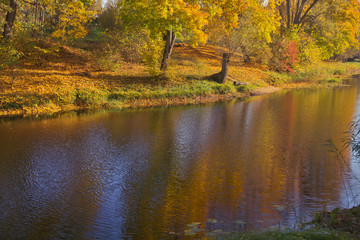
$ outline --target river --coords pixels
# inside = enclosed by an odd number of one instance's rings
[[[182,239],[188,224],[197,222],[208,231],[219,229],[226,231],[257,229],[272,226],[291,226],[302,219],[309,220],[315,211],[337,207],[348,207],[356,203],[351,196],[360,192],[358,181],[345,179],[344,171],[350,169],[356,174],[360,172],[356,159],[347,151],[340,162],[325,144],[331,139],[339,147],[351,122],[360,111],[359,83],[355,79],[348,87],[288,90],[251,98],[250,100],[216,104],[108,112],[64,115],[54,119],[0,121],[0,239]]]

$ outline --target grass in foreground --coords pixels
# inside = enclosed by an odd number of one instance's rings
[[[242,233],[232,234],[228,236],[225,236],[221,239],[234,240],[280,240],[335,240],[360,239],[360,206],[357,206],[350,209],[339,209],[337,208],[329,212],[324,211],[316,213],[314,218],[311,224],[314,224],[311,228],[304,230],[275,229],[265,231],[248,233]]]
[[[260,232],[246,233],[242,233],[236,234],[222,238],[222,239],[233,240],[341,240],[356,239],[355,236],[352,236],[346,233],[334,231],[333,230],[321,229],[296,230],[282,230],[269,230]]]

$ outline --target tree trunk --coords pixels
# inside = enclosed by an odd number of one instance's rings
[[[167,32],[165,38],[164,37],[165,43],[165,47],[161,64],[161,68],[160,69],[164,71],[167,69],[168,60],[170,59],[170,56],[172,52],[174,44],[175,44],[176,37],[173,31],[171,30],[167,30]]]
[[[12,10],[11,11],[7,13],[5,22],[4,27],[3,36],[5,39],[9,39],[10,38],[13,25],[13,24],[15,20],[17,8],[17,4],[16,0],[10,0],[10,6]]]
[[[221,77],[219,79],[219,83],[225,83],[228,72],[228,66],[230,54],[228,53],[223,53],[222,68],[221,73]]]
[[[248,54],[244,54],[243,57],[244,62],[246,63],[250,63],[251,61],[251,59],[249,55]]]
[[[286,9],[287,13],[287,28],[289,29],[291,25],[291,4],[290,0],[285,1],[287,2],[287,11]]]
[[[211,75],[209,78],[219,83],[225,83],[228,72],[228,66],[230,55],[229,53],[223,53],[222,66],[221,72]]]
[[[245,63],[249,63],[251,60],[249,55],[248,52],[244,46],[243,46],[239,49],[241,49],[241,52],[243,56],[243,59]]]
[[[45,7],[41,10],[40,19],[40,23],[43,27],[45,20]]]

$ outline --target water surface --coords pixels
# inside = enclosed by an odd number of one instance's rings
[[[320,89],[301,89],[279,92],[265,96],[256,97],[248,101],[198,106],[177,107],[130,111],[64,116],[55,119],[4,121],[0,123],[0,239],[171,239],[182,238],[187,224],[215,219],[218,223],[206,223],[206,230],[220,229],[231,231],[241,228],[248,229],[295,223],[299,218],[311,216],[316,210],[350,206],[353,202],[345,188],[343,169],[347,167],[359,174],[359,167],[346,151],[341,165],[325,145],[328,138],[340,145],[340,139],[345,137],[349,122],[357,115],[360,101],[357,81],[349,87]],[[355,194],[358,186],[357,181],[350,181]],[[235,224],[240,220],[247,224]]]

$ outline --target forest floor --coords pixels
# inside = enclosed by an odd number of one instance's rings
[[[221,55],[222,49],[211,46],[193,48],[184,44],[176,44],[166,75],[161,77],[152,75],[145,66],[137,63],[128,63],[119,61],[116,71],[105,70],[101,68],[94,54],[90,51],[79,48],[64,46],[55,49],[53,43],[41,41],[29,41],[31,47],[23,53],[21,63],[12,70],[0,70],[0,117],[19,116],[39,116],[72,111],[90,109],[94,110],[135,108],[144,107],[207,103],[270,93],[284,88],[324,86],[332,86],[342,84],[340,79],[355,73],[360,69],[360,63],[323,62],[319,64],[302,69],[298,69],[293,73],[278,73],[270,71],[258,63],[245,64],[237,54],[231,59],[227,83],[221,84],[206,80],[207,77],[221,70]],[[234,86],[233,81],[245,82],[247,85]],[[87,48],[96,48],[96,46],[87,46]]]

